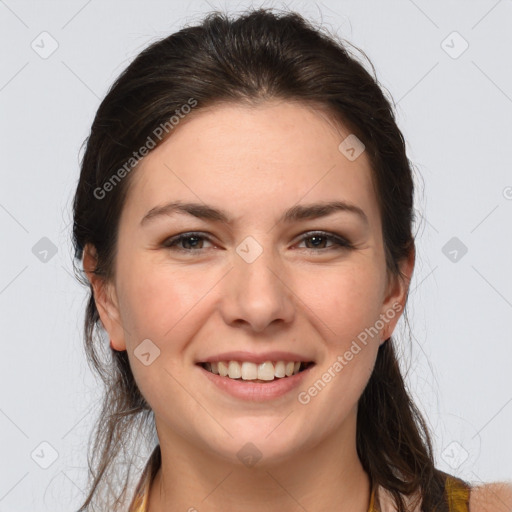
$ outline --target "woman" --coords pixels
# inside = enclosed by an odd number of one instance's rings
[[[184,29],[146,48],[119,77],[100,106],[88,138],[74,204],[74,243],[91,289],[85,324],[87,354],[107,387],[93,450],[92,487],[81,510],[91,510],[103,498],[102,510],[159,511],[189,510],[370,511],[459,511],[476,510],[510,510],[510,494],[504,486],[472,490],[469,483],[435,469],[428,428],[404,386],[391,336],[405,305],[414,266],[413,181],[403,139],[390,105],[376,82],[335,37],[324,35],[296,14],[278,15],[262,8],[233,19],[213,13],[200,25]],[[132,496],[127,471],[121,489],[108,494],[120,449],[133,458],[135,447],[126,444],[139,425],[159,439]],[[93,336],[104,328],[110,339],[111,359],[102,360],[101,336]]]

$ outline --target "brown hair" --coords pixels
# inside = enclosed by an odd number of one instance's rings
[[[126,164],[159,125],[163,125],[192,98],[197,102],[196,111],[221,102],[257,103],[272,99],[281,99],[322,107],[363,142],[370,161],[381,217],[387,269],[403,279],[398,266],[414,249],[412,226],[414,220],[412,167],[406,155],[404,138],[396,123],[393,111],[378,82],[349,52],[349,43],[316,28],[297,13],[276,14],[272,9],[256,9],[232,19],[224,13],[210,12],[198,26],[190,26],[152,44],[140,53],[116,80],[98,109],[87,142],[74,202],[73,239],[77,261],[81,261],[86,243],[94,246],[97,254],[96,274],[108,281],[114,275],[118,224],[133,171],[127,170]],[[399,512],[406,511],[403,496],[421,490],[423,512],[433,510],[441,498],[444,486],[444,475],[435,468],[428,428],[406,389],[396,356],[393,340],[389,338],[379,349],[374,371],[359,401],[357,423],[357,452],[372,482],[381,485],[392,493]],[[101,325],[91,287],[85,319],[85,348],[91,366],[104,380],[105,392],[89,463],[91,487],[81,510],[87,510],[103,484],[108,483],[121,449],[131,454],[125,443],[140,425],[152,433],[154,426],[151,411],[136,385],[125,351],[105,351],[98,332]],[[112,184],[112,178],[124,166],[123,178]],[[117,497],[126,491],[126,481]]]

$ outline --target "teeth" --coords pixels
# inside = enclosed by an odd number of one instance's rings
[[[228,370],[228,374],[229,378],[236,379],[241,377],[241,367],[239,363],[235,361],[230,361],[229,363]]]
[[[285,364],[283,361],[280,361],[276,362],[274,370],[275,377],[281,378],[285,377]]]
[[[227,363],[220,361],[218,363],[218,371],[219,375],[224,377],[228,376],[228,367]],[[213,370],[213,366],[211,370],[214,374],[215,373]]]
[[[270,361],[266,361],[260,364],[244,361],[245,362],[231,361],[220,361],[218,362],[206,363],[202,366],[207,370],[223,377],[228,377],[234,379],[271,381],[277,378],[289,377],[298,373],[301,367],[301,362]]]
[[[256,365],[249,362],[243,362],[241,366],[241,375],[243,380],[254,380],[258,378],[258,369]],[[238,366],[239,363],[235,362],[230,362],[230,366],[231,364],[235,364]]]
[[[273,362],[268,361],[258,365],[257,372],[258,379],[268,381],[274,380],[275,371]],[[257,366],[252,363],[243,363],[248,364],[255,366]]]

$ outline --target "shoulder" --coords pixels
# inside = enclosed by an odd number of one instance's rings
[[[512,482],[494,482],[491,483],[473,486],[471,488],[469,504],[469,512],[512,512]]]

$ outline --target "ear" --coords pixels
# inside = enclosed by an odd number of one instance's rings
[[[97,266],[97,256],[96,249],[90,244],[86,244],[83,255],[83,268],[92,287],[96,306],[103,326],[110,338],[112,348],[119,351],[126,350],[125,338],[120,316],[117,296],[114,285],[110,282],[107,282],[104,277],[94,273]]]
[[[399,263],[401,277],[388,272],[388,276],[385,297],[381,312],[381,317],[384,323],[381,333],[381,344],[385,342],[392,334],[405,307],[408,291],[414,268],[415,260],[415,246],[413,245],[408,256]]]

